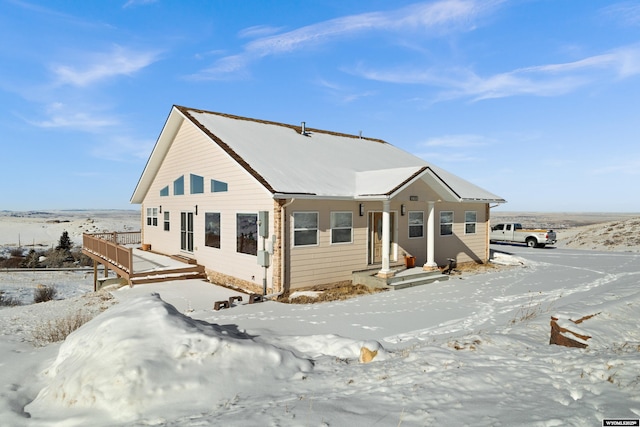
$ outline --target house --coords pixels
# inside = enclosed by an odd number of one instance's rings
[[[131,203],[142,205],[142,242],[156,252],[187,257],[205,267],[209,281],[232,285],[254,292],[280,292],[351,280],[353,271],[372,269],[381,277],[392,277],[407,257],[428,271],[446,265],[448,261],[483,263],[489,259],[489,204],[505,202],[501,198],[382,140],[307,128],[304,122],[298,126],[240,117],[174,105],[131,197]]]

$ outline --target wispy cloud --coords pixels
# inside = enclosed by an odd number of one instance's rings
[[[331,82],[327,80],[323,79],[318,79],[315,83],[322,88],[323,88],[329,93],[332,98],[337,99],[341,102],[345,103],[349,103],[363,98],[375,95],[377,93],[374,91],[357,91],[339,84]]]
[[[218,79],[230,77],[236,72],[247,66],[252,62],[267,56],[289,53],[307,48],[341,40],[343,38],[374,31],[379,32],[404,32],[417,31],[434,34],[462,29],[469,30],[475,28],[474,19],[481,14],[493,8],[504,0],[442,0],[435,2],[419,3],[389,12],[373,12],[337,18],[306,26],[283,33],[261,37],[246,44],[242,52],[222,58],[211,67],[200,72],[194,77],[205,79]],[[244,37],[253,32],[250,30],[261,27],[253,27],[240,33]],[[253,34],[260,34],[254,30]]]
[[[26,119],[28,123],[41,128],[62,128],[82,131],[85,132],[96,133],[100,132],[104,129],[118,125],[119,121],[117,118],[101,115],[99,113],[86,110],[73,109],[61,103],[53,103],[46,108],[45,114],[47,118],[40,120]]]
[[[123,162],[127,162],[143,160],[147,159],[153,148],[155,141],[144,139],[139,139],[129,136],[112,136],[95,145],[94,145],[90,153],[93,156],[105,160]]]
[[[602,15],[628,26],[640,26],[640,5],[636,2],[620,2],[606,7],[601,10]]]
[[[88,53],[82,59],[82,65],[75,66],[71,65],[52,65],[51,69],[55,76],[56,83],[60,85],[69,85],[83,87],[112,77],[124,75],[131,75],[148,66],[158,60],[159,52],[155,51],[138,51],[118,46],[116,46],[109,51],[102,53]]]
[[[484,147],[496,144],[496,141],[485,136],[473,134],[449,134],[430,138],[422,143],[418,144],[417,155],[427,161],[445,164],[475,162],[482,161],[482,155],[478,155],[479,151],[474,149]]]
[[[254,26],[242,30],[238,35],[241,38],[254,38],[270,36],[278,32],[283,28],[277,27],[262,25]]]
[[[619,159],[609,162],[609,165],[599,167],[592,170],[593,175],[619,175],[636,176],[640,175],[640,157],[637,158],[631,158]]]
[[[438,100],[469,98],[475,101],[486,99],[507,97],[521,95],[544,96],[556,96],[574,91],[578,88],[599,81],[625,78],[640,74],[640,45],[631,45],[576,61],[527,67],[517,69],[484,77],[467,68],[442,69],[434,68],[424,70],[406,69],[382,70],[366,69],[360,65],[353,73],[372,80],[394,83],[416,84],[441,88],[443,90],[438,96]]]
[[[454,148],[463,148],[487,146],[494,143],[494,141],[482,135],[466,134],[454,134],[452,135],[445,135],[431,138],[424,142],[421,146],[431,147]]]
[[[127,8],[132,7],[139,6],[156,3],[158,1],[156,0],[128,0],[123,6],[123,8]]]

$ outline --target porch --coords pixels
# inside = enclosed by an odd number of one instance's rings
[[[168,256],[141,249],[141,231],[134,232],[120,232],[83,234],[83,241],[82,252],[93,260],[94,274],[94,290],[100,289],[107,281],[119,282],[131,286],[138,284],[160,282],[170,280],[205,278],[203,266],[196,264],[194,260],[179,256]],[[98,278],[98,263],[104,267],[104,273],[102,278]],[[117,279],[109,278],[109,270],[116,273]]]

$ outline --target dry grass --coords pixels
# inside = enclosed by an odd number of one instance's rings
[[[323,288],[318,288],[308,289],[319,294],[316,296],[311,296],[301,295],[294,298],[290,298],[289,295],[282,295],[276,300],[279,302],[297,304],[309,304],[334,301],[344,300],[352,298],[356,296],[376,293],[386,291],[385,289],[370,288],[364,285],[352,285],[350,281]]]
[[[21,304],[20,300],[11,296],[5,294],[4,290],[0,290],[0,306],[10,307],[17,306],[21,305]]]
[[[34,293],[34,303],[38,303],[50,301],[54,299],[58,291],[52,286],[38,285]]]
[[[65,340],[67,336],[93,318],[90,315],[82,312],[78,312],[68,316],[45,322],[34,329],[32,333],[35,342],[45,345]]]
[[[508,266],[501,265],[497,265],[492,263],[485,263],[467,262],[461,264],[455,265],[451,274],[454,275],[459,274],[468,275],[479,274],[496,270],[501,269],[507,268]],[[442,267],[443,274],[447,269],[448,267]]]

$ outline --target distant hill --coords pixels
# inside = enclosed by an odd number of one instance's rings
[[[617,251],[640,252],[640,216],[624,220],[612,221],[569,229],[560,231],[558,237],[558,246],[577,249]]]

